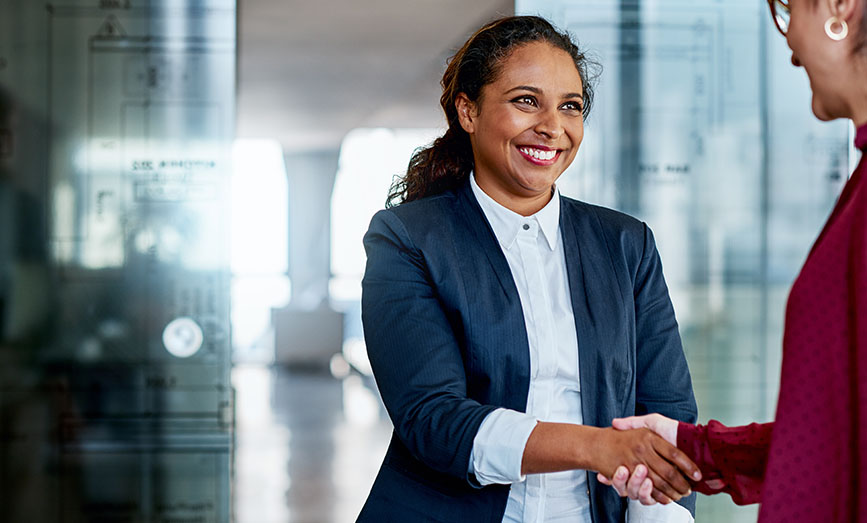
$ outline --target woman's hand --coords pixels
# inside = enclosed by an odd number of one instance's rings
[[[617,491],[620,496],[640,501],[643,505],[653,505],[657,503],[653,496],[653,482],[647,476],[647,468],[643,465],[637,465],[630,477],[629,470],[624,466],[618,467],[613,478],[609,479],[599,472],[596,477],[600,483],[611,486]]]
[[[691,493],[691,488],[685,476],[697,480],[701,477],[698,467],[686,455],[650,429],[642,428],[635,430],[619,430],[612,428],[602,430],[603,434],[598,438],[593,467],[604,478],[612,477],[616,483],[615,487],[621,495],[625,493],[634,499],[639,499],[646,504],[657,502],[667,504]],[[628,469],[633,469],[633,479],[627,482]],[[607,485],[613,482],[602,481]]]
[[[617,429],[622,430],[645,428],[650,429],[662,437],[671,445],[677,446],[677,434],[678,422],[674,420],[657,413],[640,416],[635,416],[624,418],[615,418],[612,422],[612,426]]]
[[[620,496],[638,500],[643,504],[650,505],[662,500],[658,489],[654,489],[654,481],[649,477],[646,467],[639,465],[634,468],[631,477],[626,466],[619,466],[610,480],[601,473],[596,476],[601,483],[614,487]],[[659,414],[650,414],[648,415],[614,419],[612,423],[615,429],[624,430],[643,428],[652,430],[662,437],[671,445],[676,445],[678,422]],[[693,480],[698,480],[700,476],[691,476]]]

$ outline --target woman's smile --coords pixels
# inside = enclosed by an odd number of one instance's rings
[[[542,146],[519,146],[518,150],[523,157],[529,162],[535,165],[544,166],[549,166],[555,164],[562,151]]]

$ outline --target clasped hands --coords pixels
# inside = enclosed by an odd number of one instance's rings
[[[651,505],[657,502],[667,504],[691,493],[690,485],[686,478],[696,481],[701,480],[701,474],[695,463],[684,453],[676,448],[678,422],[657,413],[613,420],[611,444],[605,447],[611,451],[611,456],[600,456],[607,465],[607,470],[600,470],[597,477],[601,483],[612,486],[621,496],[639,500],[642,504]]]

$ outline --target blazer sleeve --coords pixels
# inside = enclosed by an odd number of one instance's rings
[[[364,238],[367,264],[362,284],[362,317],[366,346],[376,382],[398,438],[416,458],[431,468],[469,482],[468,466],[474,438],[482,421],[496,407],[483,405],[467,397],[466,374],[460,347],[452,327],[440,302],[423,254],[413,243],[404,225],[394,212],[385,209],[375,215]]]
[[[680,421],[696,423],[697,411],[689,370],[683,350],[675,315],[663,274],[662,265],[651,230],[645,224],[643,254],[635,275],[634,292],[636,327],[636,414],[659,413]]]
[[[729,428],[712,419],[707,425],[693,425],[680,422],[678,426],[677,446],[687,454],[699,466],[703,476],[702,481],[693,484],[695,491],[709,495],[724,492],[729,493],[735,503],[741,505],[760,502],[765,472],[774,423],[754,424]]]

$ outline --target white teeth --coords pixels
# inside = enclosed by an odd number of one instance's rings
[[[548,151],[528,147],[519,148],[521,152],[528,155],[540,160],[550,160],[556,156],[557,150],[546,150]]]

